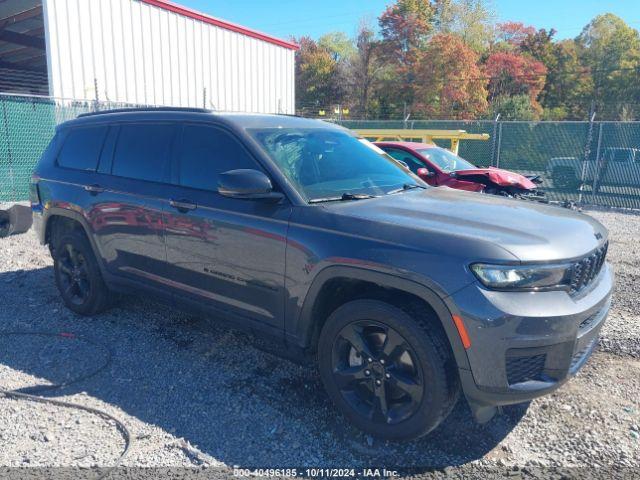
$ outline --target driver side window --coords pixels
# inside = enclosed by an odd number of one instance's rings
[[[178,168],[178,181],[179,185],[191,188],[212,191],[217,191],[219,174],[230,170],[241,169],[261,169],[258,165],[249,155],[241,144],[226,132],[216,127],[205,125],[188,125],[184,125]]]
[[[430,170],[428,166],[410,153],[403,150],[390,148],[383,149],[392,157],[397,160],[404,162],[409,166],[410,170],[415,174],[419,168],[427,168]]]

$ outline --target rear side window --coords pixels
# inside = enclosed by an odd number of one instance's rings
[[[222,130],[209,126],[185,125],[183,133],[182,146],[179,158],[179,184],[183,186],[205,190],[214,191],[218,190],[218,175],[227,171],[237,169],[255,169],[259,168],[257,164],[248,154],[237,140]]]
[[[174,135],[175,127],[171,125],[143,124],[121,125],[113,160],[112,175],[136,179],[159,182],[163,180],[164,171]]]
[[[98,126],[96,127],[76,128],[70,131],[67,135],[57,160],[58,165],[62,167],[76,169],[80,170],[95,171],[97,168],[98,161],[107,132],[108,128],[104,126]]]

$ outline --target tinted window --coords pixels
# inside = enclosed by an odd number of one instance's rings
[[[387,153],[397,160],[404,161],[415,174],[419,168],[428,168],[428,166],[418,159],[406,151],[393,149],[386,149]]]
[[[113,161],[112,173],[118,176],[151,181],[162,181],[164,169],[171,145],[175,128],[170,125],[140,124],[136,125],[125,125],[121,126]]]
[[[254,169],[259,168],[254,160],[250,158],[238,141],[223,131],[214,127],[204,126],[186,125],[184,129],[181,152],[179,160],[179,180],[181,185],[193,188],[216,191],[218,187],[218,175],[229,170],[240,169]]]
[[[99,157],[108,128],[106,127],[90,127],[86,128],[77,128],[70,131],[65,140],[62,148],[58,157],[58,165],[63,167],[84,170],[95,171],[97,167]]]

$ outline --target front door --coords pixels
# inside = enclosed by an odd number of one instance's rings
[[[232,134],[216,126],[204,124],[188,124],[183,127],[180,144],[174,162],[171,187],[166,190],[171,202],[165,207],[164,219],[168,266],[175,291],[180,295],[203,304],[223,313],[228,312],[251,321],[257,327],[283,329],[283,322],[286,235],[291,208],[287,201],[275,204],[257,200],[230,199],[217,193],[217,179],[219,174],[234,169],[262,169],[252,156]]]

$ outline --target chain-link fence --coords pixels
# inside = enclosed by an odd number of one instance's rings
[[[584,204],[640,209],[640,122],[543,122],[439,121],[344,121],[340,123],[348,128],[405,129],[441,129],[464,130],[470,133],[487,133],[490,137],[488,141],[469,140],[460,142],[459,155],[479,166],[494,166],[529,175],[540,175],[544,181],[541,187],[546,193],[549,200],[568,201]],[[448,141],[437,141],[441,146],[448,147]]]
[[[342,121],[348,128],[388,128],[465,130],[470,133],[487,133],[491,138],[487,141],[462,141],[459,150],[461,156],[480,166],[495,166],[523,173],[540,175],[545,180],[542,186],[550,200],[569,200],[579,203],[640,209],[640,122],[502,122],[480,121]],[[19,201],[28,199],[28,185],[31,172],[54,133],[57,124],[89,111],[123,107],[128,105],[100,102],[83,102],[28,96],[0,95],[0,201]],[[446,141],[440,144],[447,147]]]
[[[28,187],[31,174],[39,158],[53,136],[57,124],[75,118],[82,113],[98,110],[126,107],[127,105],[111,102],[89,102],[64,99],[54,99],[47,97],[17,95],[0,95],[0,202],[22,201],[28,199]]]

